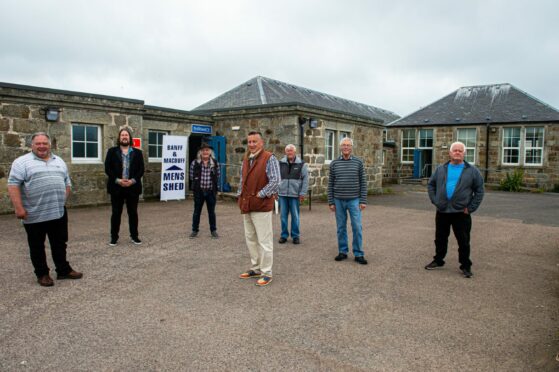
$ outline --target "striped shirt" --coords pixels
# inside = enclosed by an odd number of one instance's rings
[[[52,154],[49,159],[45,161],[31,152],[18,158],[13,162],[8,180],[8,186],[19,186],[21,191],[22,204],[27,213],[27,217],[22,223],[29,224],[53,220],[62,218],[64,213],[64,207],[66,200],[66,187],[71,185],[67,167],[64,161],[59,157]]]
[[[342,156],[334,160],[330,163],[330,167],[328,185],[328,201],[329,205],[334,205],[334,199],[351,199],[360,198],[359,204],[367,204],[367,181],[363,161],[359,158],[352,156],[346,161]]]
[[[281,179],[279,163],[276,157],[272,154],[268,160],[266,164],[266,174],[268,178],[268,184],[258,192],[259,198],[270,197],[278,193],[279,186]],[[243,184],[242,176],[243,172],[244,161],[241,165],[239,185]],[[237,196],[241,196],[242,188],[239,186]]]

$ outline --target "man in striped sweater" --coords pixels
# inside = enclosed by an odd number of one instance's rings
[[[71,183],[66,164],[60,157],[51,153],[51,141],[49,135],[43,132],[39,132],[32,135],[31,140],[31,152],[16,159],[12,164],[8,180],[8,192],[15,211],[16,217],[22,221],[27,234],[30,256],[38,282],[42,286],[49,287],[55,284],[49,273],[45,249],[45,240],[48,235],[52,256],[56,269],[58,279],[81,279],[83,274],[72,269],[66,258],[66,252],[68,237],[68,218],[65,205],[71,191]]]
[[[340,141],[341,156],[331,162],[330,166],[328,186],[328,201],[330,210],[335,213],[336,218],[338,246],[339,253],[335,258],[336,261],[341,261],[347,259],[348,253],[347,214],[349,213],[352,229],[353,236],[352,247],[354,256],[356,262],[363,265],[367,264],[362,247],[362,234],[361,211],[365,209],[367,204],[367,183],[363,161],[356,157],[352,156],[353,142],[352,138],[346,137]]]

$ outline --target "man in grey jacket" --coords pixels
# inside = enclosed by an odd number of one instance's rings
[[[436,253],[432,262],[425,266],[428,271],[444,266],[448,243],[448,238],[451,226],[457,240],[460,268],[465,278],[472,278],[470,251],[471,213],[475,212],[481,204],[484,193],[484,181],[478,169],[464,160],[465,146],[462,142],[454,142],[450,147],[449,154],[451,160],[438,167],[429,179],[428,192],[431,202],[437,207],[436,220],[436,237],[435,241]]]
[[[285,147],[285,155],[280,161],[281,182],[279,186],[279,201],[281,213],[281,235],[279,241],[280,245],[286,243],[289,236],[288,225],[288,215],[291,214],[291,235],[293,244],[300,244],[300,220],[299,216],[300,212],[300,203],[303,202],[308,188],[308,171],[307,166],[296,154],[296,148],[292,143]]]

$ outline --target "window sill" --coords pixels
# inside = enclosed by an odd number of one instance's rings
[[[71,159],[71,164],[103,164],[103,161],[100,159]]]

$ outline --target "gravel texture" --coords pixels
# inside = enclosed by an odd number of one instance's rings
[[[497,371],[558,370],[559,364],[555,359],[559,349],[559,195],[490,193],[473,219],[472,252],[474,278],[465,279],[458,269],[456,241],[451,237],[446,266],[429,272],[423,268],[434,256],[434,212],[424,192],[401,192],[371,198],[363,216],[365,254],[369,265],[358,265],[351,256],[344,262],[333,261],[337,252],[335,218],[325,204],[313,203],[312,210],[301,209],[301,245],[275,244],[273,283],[263,288],[255,287],[255,279],[238,280],[238,275],[250,266],[240,212],[232,201],[220,201],[217,207],[219,240],[210,239],[206,211],[202,215],[200,233],[197,239],[189,239],[193,201],[140,203],[140,246],[134,246],[126,236],[126,213],[118,246],[108,247],[110,207],[70,209],[69,261],[76,270],[84,272],[84,279],[56,281],[54,287],[44,288],[37,285],[29,258],[25,232],[13,215],[0,216],[2,271],[0,279],[0,371],[28,370],[143,371],[215,370],[388,371]],[[279,216],[274,216],[275,240],[279,238]]]

